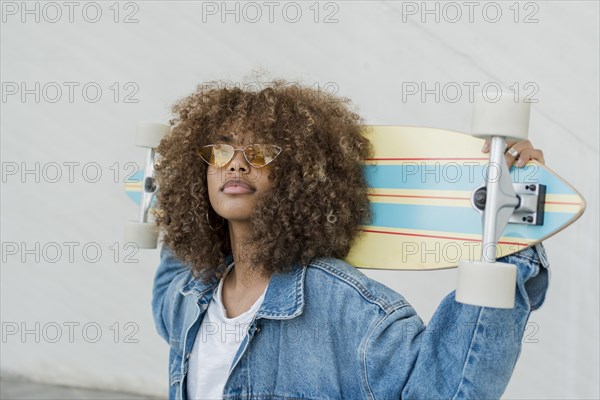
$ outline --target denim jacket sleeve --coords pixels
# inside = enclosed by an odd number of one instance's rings
[[[453,292],[442,300],[427,328],[409,305],[381,317],[366,340],[365,372],[368,392],[373,399],[395,398],[414,399],[482,399],[500,398],[508,383],[520,352],[522,339],[530,313],[543,303],[548,284],[548,264],[544,248],[541,244],[498,260],[516,265],[518,270],[515,305],[513,309],[486,308],[462,304],[455,301]],[[395,351],[382,351],[391,348]]]
[[[170,326],[172,319],[173,309],[173,301],[168,301],[176,295],[176,290],[180,285],[177,284],[189,273],[190,269],[176,259],[167,247],[163,246],[161,253],[161,258],[159,266],[155,274],[152,292],[152,310],[155,324],[157,331],[163,339],[169,343],[172,330]]]

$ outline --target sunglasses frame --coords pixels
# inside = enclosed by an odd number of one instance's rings
[[[278,149],[277,154],[268,162],[263,165],[259,166],[254,165],[253,163],[249,161],[245,151],[248,147],[252,146],[261,145],[266,145],[262,143],[249,144],[241,148],[236,148],[229,144],[225,143],[218,143],[216,144],[212,144],[201,147],[200,155],[201,159],[209,165],[215,167],[219,168],[224,166],[230,163],[234,158],[237,151],[241,151],[245,159],[252,167],[257,168],[261,168],[273,162],[282,151],[283,149],[276,145],[269,144],[269,146],[272,146]],[[213,164],[206,160],[202,155],[201,151],[203,149],[216,146],[216,145],[225,146],[229,146],[233,148],[233,153],[230,159],[221,166]]]

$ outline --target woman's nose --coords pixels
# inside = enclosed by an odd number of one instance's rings
[[[249,168],[247,161],[244,156],[243,152],[244,151],[240,149],[236,149],[234,152],[234,156],[230,162],[228,168],[228,169],[233,171],[234,170],[239,169],[245,171],[247,171]]]

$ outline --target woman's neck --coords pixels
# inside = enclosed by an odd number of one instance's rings
[[[229,226],[230,240],[234,262],[234,267],[227,276],[223,286],[227,285],[228,289],[239,294],[246,293],[251,295],[258,292],[262,293],[268,284],[270,276],[264,272],[263,266],[256,266],[252,265],[251,260],[255,250],[252,246],[247,245],[247,240],[251,234],[250,223],[234,222],[230,221]]]
[[[250,226],[229,221],[230,240],[234,261],[234,266],[229,272],[225,278],[222,288],[222,301],[228,318],[233,318],[247,311],[257,300],[262,294],[270,281],[270,277],[265,274],[263,268],[254,268],[250,261],[254,250],[253,248],[244,244],[250,233]]]

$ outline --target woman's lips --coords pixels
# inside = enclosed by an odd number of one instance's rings
[[[255,191],[249,184],[241,180],[228,180],[223,186],[222,191],[227,194],[244,194],[251,193]]]

